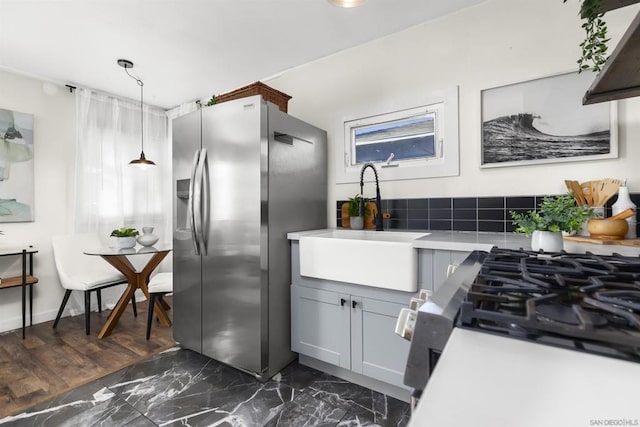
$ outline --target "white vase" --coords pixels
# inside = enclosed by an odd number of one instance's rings
[[[152,246],[159,240],[158,236],[153,234],[154,227],[142,227],[143,235],[138,236],[137,240],[140,245],[147,247]]]
[[[133,248],[135,246],[136,242],[136,237],[134,236],[129,236],[125,237],[116,237],[116,246],[121,249],[129,248]]]
[[[636,209],[636,205],[631,201],[628,187],[624,186],[620,186],[618,189],[618,197],[616,201],[612,206],[612,215],[615,215],[629,208]],[[625,236],[626,239],[636,239],[636,217],[635,215],[627,219],[628,230]]]
[[[532,250],[537,251],[543,250],[545,252],[560,252],[563,248],[563,240],[561,232],[540,231],[535,230],[533,233],[531,239],[531,244]]]
[[[363,217],[359,216],[355,217],[350,217],[350,228],[355,230],[359,230],[363,229]]]

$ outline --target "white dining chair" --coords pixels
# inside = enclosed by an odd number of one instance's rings
[[[102,309],[101,290],[108,287],[127,283],[127,278],[99,256],[90,256],[83,253],[84,250],[94,249],[104,246],[96,232],[80,234],[64,235],[52,237],[54,259],[60,282],[66,291],[52,328],[56,328],[64,309],[73,290],[83,291],[85,306],[85,324],[86,334],[90,335],[90,293],[96,291],[99,313]],[[135,296],[131,299],[135,316],[137,316],[137,309],[135,303]]]
[[[150,279],[147,286],[150,298],[149,299],[149,303],[147,324],[146,339],[149,341],[155,302],[162,303],[162,299],[165,294],[173,292],[173,272],[161,272],[163,273],[158,273]]]

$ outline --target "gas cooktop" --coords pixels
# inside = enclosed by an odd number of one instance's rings
[[[457,326],[484,331],[571,349],[640,362],[640,258],[616,255],[602,256],[590,253],[582,254],[554,253],[547,254],[528,251],[493,248],[485,259],[460,308]]]

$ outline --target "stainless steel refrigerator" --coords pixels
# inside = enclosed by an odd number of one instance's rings
[[[290,248],[286,232],[326,227],[327,207],[327,159],[326,132],[282,112],[258,95],[204,108],[173,120],[173,165],[174,199],[173,214],[174,338],[182,346],[252,374],[262,381],[271,377],[295,358],[290,349]]]

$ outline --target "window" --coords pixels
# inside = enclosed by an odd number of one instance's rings
[[[437,109],[442,107],[442,104],[403,112],[388,114],[346,124],[351,130],[352,150],[351,165],[361,165],[369,162],[378,163],[382,162],[431,158],[437,157],[436,142],[438,136],[436,131]],[[407,116],[395,120],[391,118],[398,115]],[[375,124],[363,124],[372,120]],[[383,120],[388,116],[389,120]]]
[[[337,183],[359,182],[359,171],[363,165],[370,162],[383,170],[379,174],[381,180],[409,179],[439,176],[458,176],[458,155],[457,88],[447,91],[445,96],[433,97],[424,105],[387,113],[373,115],[344,122],[344,137],[343,166],[337,169]]]

